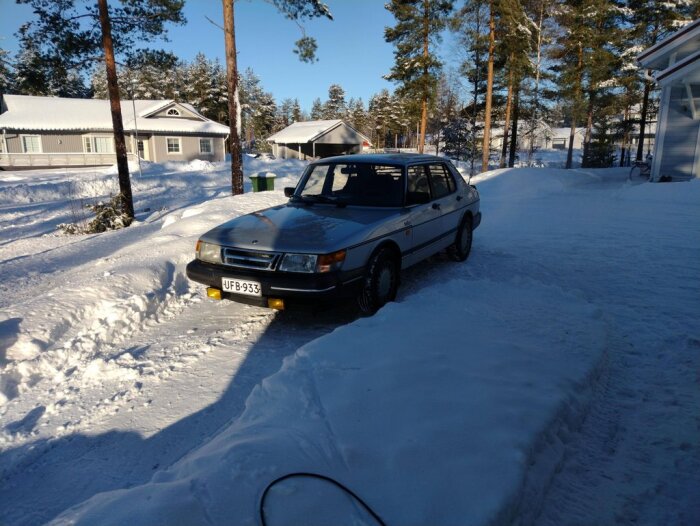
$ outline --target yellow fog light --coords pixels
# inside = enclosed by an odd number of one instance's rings
[[[284,310],[285,307],[283,299],[275,298],[269,298],[268,301],[268,307],[273,309],[280,310]]]
[[[207,296],[210,298],[217,300],[221,300],[222,298],[222,291],[216,288],[211,287],[207,287]]]

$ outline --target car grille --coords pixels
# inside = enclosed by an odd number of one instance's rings
[[[270,252],[261,252],[229,248],[224,248],[223,254],[224,256],[223,261],[225,265],[239,268],[265,270],[271,271],[275,269],[281,255],[282,254]]]

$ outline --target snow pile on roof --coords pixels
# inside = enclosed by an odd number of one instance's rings
[[[316,120],[314,121],[295,122],[284,129],[268,137],[266,140],[280,144],[303,144],[314,140],[339,125],[344,121],[340,120]]]
[[[111,132],[113,128],[109,100],[29,96],[19,95],[3,95],[3,100],[8,110],[0,115],[0,129],[36,131],[100,131]],[[136,116],[136,126],[140,132],[170,132],[215,134],[224,135],[229,134],[229,128],[206,118],[200,114],[189,104],[180,104],[196,115],[199,120],[170,117],[151,118],[150,115],[176,102],[172,100],[134,100],[126,99],[121,101],[124,131],[134,132],[134,112]]]

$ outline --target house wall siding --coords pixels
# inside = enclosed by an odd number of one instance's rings
[[[698,175],[694,173],[695,156],[700,130],[700,121],[692,119],[688,109],[688,105],[683,96],[683,88],[673,88],[668,108],[668,119],[663,146],[663,152],[659,172],[659,176],[669,176],[676,180],[686,180]]]
[[[318,144],[341,144],[350,146],[351,145],[361,145],[364,139],[357,133],[345,124],[342,124],[314,141]]]
[[[177,154],[167,152],[167,143],[166,139],[169,137],[177,137],[177,135],[154,135],[151,140],[152,146],[155,151],[155,157],[157,162],[176,161],[190,161],[196,159],[200,159],[212,161],[222,161],[224,157],[223,142],[219,136],[180,136],[181,152]],[[199,148],[199,138],[209,138],[213,139],[213,153],[209,154],[200,153]]]

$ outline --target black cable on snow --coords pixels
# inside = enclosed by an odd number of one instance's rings
[[[370,508],[368,504],[351,490],[339,482],[329,477],[314,473],[299,472],[287,474],[276,479],[267,485],[261,496],[259,506],[259,511],[261,526],[267,526],[264,509],[265,500],[270,489],[277,484],[285,480],[297,477],[303,477],[319,479],[330,483],[348,494],[359,503],[372,518],[381,526],[386,526],[383,520]]]

